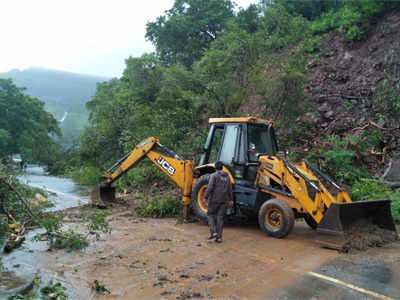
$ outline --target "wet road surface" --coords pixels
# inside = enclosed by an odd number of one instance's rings
[[[398,243],[356,254],[340,254],[335,251],[321,248],[315,242],[315,232],[309,229],[304,222],[297,222],[293,231],[286,239],[269,238],[253,224],[228,224],[224,231],[224,242],[220,244],[205,242],[209,229],[201,223],[177,224],[175,219],[147,219],[135,217],[132,212],[123,207],[115,210],[109,222],[113,229],[111,235],[103,235],[103,240],[92,244],[84,251],[68,253],[63,251],[48,252],[46,243],[30,241],[35,231],[30,232],[24,245],[3,259],[7,267],[19,274],[39,271],[45,282],[52,278],[67,287],[70,299],[186,299],[198,297],[215,299],[400,299],[400,247]],[[81,195],[80,189],[67,179],[45,177],[41,170],[34,167],[25,176],[31,185],[43,187],[51,191],[57,208],[75,206],[85,202]],[[99,295],[91,289],[95,279],[111,291],[110,295]]]
[[[104,296],[97,295],[90,290],[91,283],[96,279],[106,286],[111,292],[106,299],[185,299],[184,296],[199,296],[212,299],[388,299],[400,299],[399,281],[400,245],[394,244],[378,249],[373,249],[361,254],[340,254],[334,251],[320,248],[314,241],[315,233],[302,222],[297,222],[294,231],[288,238],[278,239],[267,237],[254,225],[228,225],[224,231],[224,242],[220,244],[205,242],[208,232],[207,227],[199,223],[182,224],[178,225],[174,219],[143,219],[132,216],[128,210],[114,216],[111,224],[114,232],[86,252],[62,258],[55,254],[46,257],[46,262],[54,267],[53,272],[62,273],[65,281],[71,283],[80,298],[103,299]],[[324,275],[327,279],[315,277],[316,275]],[[335,278],[339,283],[328,280]]]

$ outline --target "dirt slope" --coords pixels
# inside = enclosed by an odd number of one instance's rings
[[[348,134],[359,135],[361,130],[371,127],[382,131],[381,148],[395,156],[400,156],[400,128],[398,123],[373,101],[374,97],[378,91],[380,85],[388,78],[392,78],[396,80],[400,79],[400,11],[396,10],[371,21],[363,27],[365,34],[363,40],[356,42],[349,41],[344,34],[336,31],[328,34],[321,40],[321,52],[318,58],[310,60],[307,65],[307,83],[305,87],[305,94],[309,102],[315,107],[316,111],[305,115],[300,119],[312,124],[310,137],[320,137],[332,134]],[[311,138],[311,143],[315,140]],[[372,120],[374,124],[369,123]]]

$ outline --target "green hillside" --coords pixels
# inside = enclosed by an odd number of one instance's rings
[[[73,144],[81,132],[88,119],[88,112],[85,107],[85,103],[92,97],[96,89],[97,83],[107,80],[108,78],[80,74],[41,68],[29,68],[22,71],[15,69],[5,73],[0,73],[0,78],[10,78],[17,86],[26,88],[25,93],[38,98],[45,102],[45,109],[50,112],[60,121],[64,119],[60,126],[63,135],[60,139],[60,143],[67,147]]]

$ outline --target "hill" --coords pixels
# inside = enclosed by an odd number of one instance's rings
[[[46,110],[52,113],[60,123],[63,136],[59,142],[65,146],[69,146],[75,141],[82,131],[83,127],[87,123],[88,113],[85,107],[85,103],[92,97],[96,89],[97,83],[107,80],[107,78],[49,69],[39,68],[29,68],[23,71],[15,69],[4,73],[0,73],[0,78],[10,78],[17,86],[26,88],[25,93],[38,98],[44,102]]]

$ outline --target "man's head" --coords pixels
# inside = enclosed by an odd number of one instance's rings
[[[221,161],[217,161],[219,162],[216,162],[215,166],[216,170],[222,170],[223,164]]]

